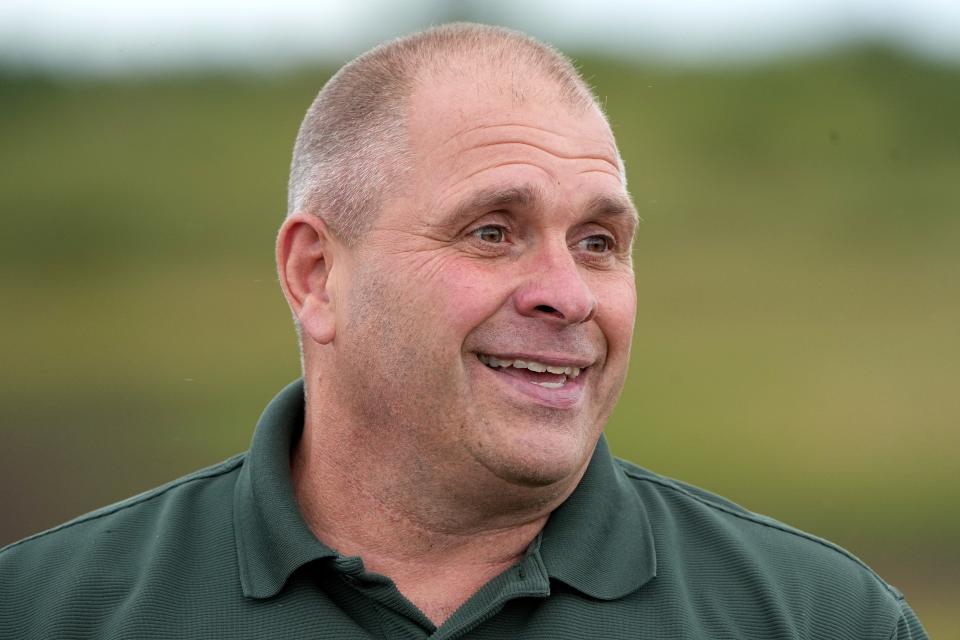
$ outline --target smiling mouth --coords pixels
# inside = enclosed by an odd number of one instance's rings
[[[533,384],[549,389],[561,389],[571,380],[577,379],[584,369],[580,367],[551,365],[528,359],[503,359],[478,352],[477,357],[487,367],[515,377],[521,378]]]

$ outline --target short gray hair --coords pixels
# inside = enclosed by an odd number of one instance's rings
[[[522,33],[505,28],[468,23],[450,23],[384,43],[346,64],[327,82],[309,108],[299,130],[293,152],[288,193],[288,215],[301,211],[321,216],[334,234],[349,245],[358,240],[378,213],[384,196],[393,188],[409,164],[406,126],[407,104],[421,75],[450,68],[451,60],[475,68],[534,71],[554,85],[562,102],[585,110],[595,105],[602,114],[598,101],[569,59],[552,47]],[[514,94],[522,100],[523,87],[514,87]]]

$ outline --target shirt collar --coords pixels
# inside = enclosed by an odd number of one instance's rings
[[[267,598],[277,594],[294,571],[304,564],[321,558],[336,557],[336,553],[316,538],[303,518],[296,501],[290,473],[290,453],[302,430],[304,415],[304,392],[302,379],[285,387],[268,405],[261,416],[237,482],[234,500],[234,520],[241,582],[244,595],[255,598]]]
[[[336,553],[316,538],[303,518],[296,501],[290,473],[290,451],[302,431],[304,416],[304,381],[299,380],[285,387],[267,406],[258,422],[252,443],[239,475],[234,498],[234,522],[241,582],[244,596],[266,599],[277,594],[294,571],[310,561],[337,557]],[[583,478],[571,496],[551,514],[541,536],[540,554],[549,575],[588,595],[600,599],[617,599],[635,590],[656,575],[656,563],[651,526],[639,497],[610,454],[605,438],[601,437]]]
[[[542,559],[549,575],[590,596],[605,600],[617,599],[631,593],[656,576],[656,556],[651,525],[639,495],[610,453],[605,437],[601,436],[587,470],[576,489],[566,501],[552,513],[543,531],[540,551]]]

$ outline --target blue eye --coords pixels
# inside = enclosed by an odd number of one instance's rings
[[[606,236],[600,235],[595,235],[586,238],[580,241],[581,247],[588,252],[593,253],[604,253],[610,251],[612,247],[612,240]]]
[[[500,243],[505,240],[505,233],[502,227],[494,225],[486,225],[476,229],[472,232],[474,236],[483,241],[494,244]]]

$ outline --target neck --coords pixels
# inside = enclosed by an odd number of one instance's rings
[[[515,504],[492,512],[486,519],[474,503],[458,511],[451,510],[448,496],[434,496],[423,483],[416,482],[414,473],[405,477],[395,477],[387,471],[396,465],[388,463],[380,464],[366,456],[348,454],[349,448],[335,446],[324,433],[322,449],[317,446],[319,439],[308,428],[292,454],[292,474],[298,503],[312,529],[326,542],[338,541],[340,545],[330,545],[345,553],[356,547],[415,562],[422,562],[429,558],[441,561],[448,556],[458,558],[464,549],[475,547],[483,548],[490,561],[511,561],[521,554],[543,526],[553,506],[536,501],[527,508],[520,508]],[[521,538],[513,546],[505,543],[514,537]]]
[[[324,410],[323,424],[309,405],[303,434],[292,455],[293,482],[298,503],[311,530],[320,540],[343,555],[362,557],[366,570],[390,577],[400,591],[438,625],[482,586],[521,560],[527,548],[542,529],[552,511],[571,493],[580,476],[561,486],[516,487],[482,472],[463,474],[463,465],[433,461],[418,447],[407,447],[382,434],[370,436],[368,429],[356,429]]]

